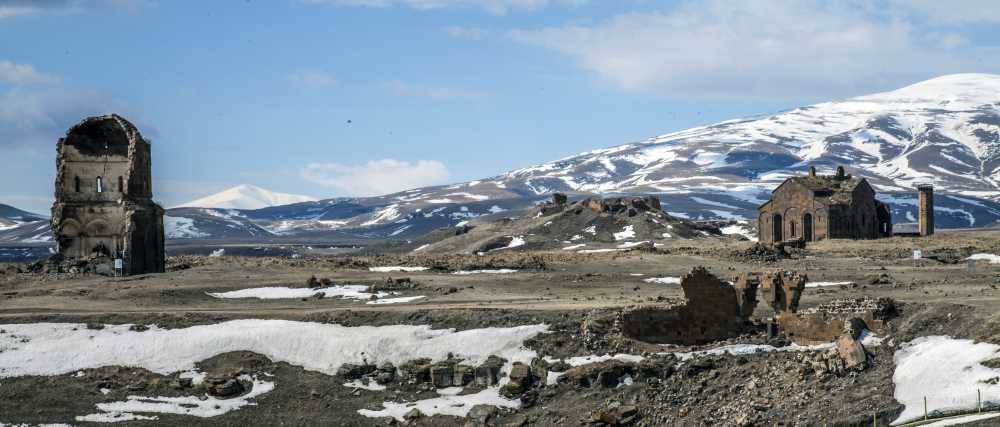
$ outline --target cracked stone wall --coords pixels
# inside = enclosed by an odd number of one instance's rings
[[[55,202],[52,208],[52,230],[59,254],[68,259],[84,259],[96,262],[110,262],[115,258],[122,258],[124,274],[137,274],[164,271],[164,248],[163,209],[152,200],[152,188],[150,145],[133,125],[121,116],[110,114],[86,119],[69,129],[65,137],[60,139],[57,148],[57,175],[55,185]]]

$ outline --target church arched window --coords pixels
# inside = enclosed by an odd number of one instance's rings
[[[96,179],[96,189],[97,193],[102,193],[103,191],[103,186],[102,177],[98,176]]]

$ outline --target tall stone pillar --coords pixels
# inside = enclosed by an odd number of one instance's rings
[[[918,199],[918,227],[920,236],[928,236],[934,234],[934,213],[933,190],[933,186],[929,184],[917,185],[919,194]]]

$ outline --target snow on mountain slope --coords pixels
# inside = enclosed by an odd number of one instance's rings
[[[828,169],[844,164],[851,173],[867,177],[881,191],[911,191],[916,182],[930,182],[940,191],[995,199],[1000,198],[1000,76],[985,74],[960,74],[940,77],[894,91],[807,106],[772,115],[734,120],[662,135],[643,142],[597,150],[494,177],[488,180],[509,188],[519,188],[539,194],[553,191],[681,193],[695,191],[719,191],[756,196],[771,189],[790,174],[802,173],[811,165]]]
[[[275,192],[251,185],[241,185],[192,201],[178,205],[177,207],[193,207],[227,209],[259,209],[267,207],[314,201],[318,199],[308,196]]]

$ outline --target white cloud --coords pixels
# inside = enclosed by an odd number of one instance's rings
[[[18,64],[8,60],[0,60],[0,82],[19,85],[26,84],[45,84],[58,83],[60,79],[56,76],[35,71],[34,67],[28,64]]]
[[[5,92],[0,93],[0,149],[26,149],[34,151],[40,148],[44,152],[53,152],[58,138],[64,135],[68,128],[87,117],[115,112],[124,116],[134,123],[140,130],[145,138],[156,140],[159,136],[158,129],[122,103],[98,91],[73,89],[60,86],[46,87],[15,87]]]
[[[86,117],[115,111],[113,102],[99,93],[91,91],[72,91],[59,87],[43,90],[31,90],[16,87],[0,94],[0,148],[21,147],[32,147],[47,144],[54,150],[57,139],[71,126]]]
[[[558,5],[575,6],[585,4],[590,0],[302,0],[306,3],[315,4],[330,4],[340,6],[385,7],[403,6],[419,10],[430,10],[454,7],[473,7],[480,8],[494,15],[504,15],[511,11],[533,11],[551,5]]]
[[[957,40],[953,37],[929,41],[906,20],[875,10],[860,2],[827,2],[820,0],[776,0],[742,1],[709,0],[683,3],[666,12],[626,13],[593,25],[571,25],[531,30],[514,30],[508,34],[513,40],[555,51],[574,59],[584,68],[627,91],[656,91],[674,94],[696,94],[700,96],[748,96],[782,98],[792,96],[824,96],[861,93],[901,81],[913,81],[951,72],[969,71],[983,55],[968,51],[952,52]]]
[[[485,38],[489,33],[487,30],[480,28],[456,26],[449,26],[442,29],[451,36],[457,38],[472,40],[479,40]]]
[[[438,99],[459,98],[473,97],[478,95],[477,93],[462,89],[446,87],[424,86],[410,84],[399,80],[393,80],[384,85],[397,96],[414,97],[422,97]]]
[[[320,71],[308,71],[306,72],[294,73],[289,76],[290,81],[297,86],[312,89],[327,89],[336,86],[337,81],[331,74]]]
[[[306,181],[328,187],[336,188],[352,195],[382,195],[409,189],[440,184],[448,180],[449,172],[442,162],[431,160],[420,160],[412,162],[389,159],[382,159],[368,162],[362,165],[346,165],[335,163],[310,163],[302,170],[301,175]]]

